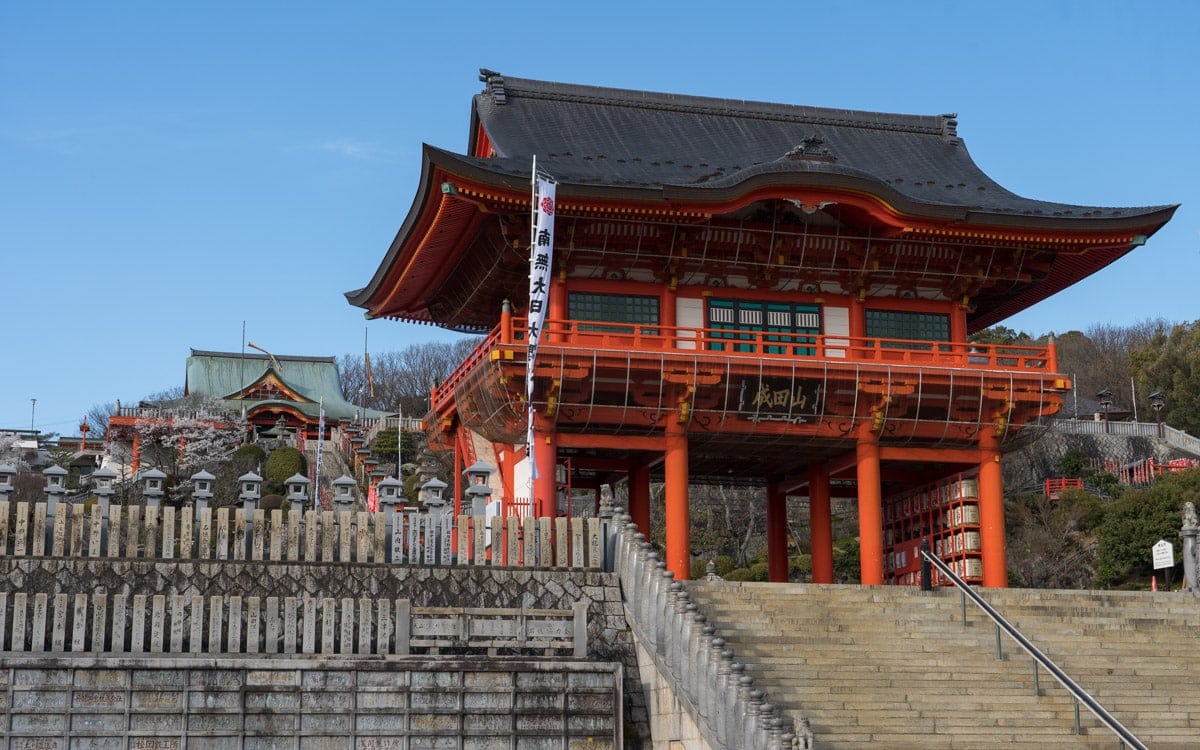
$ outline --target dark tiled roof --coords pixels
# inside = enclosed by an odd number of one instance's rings
[[[647,92],[509,78],[481,70],[486,88],[474,97],[473,124],[482,123],[498,159],[458,158],[483,170],[505,176],[528,175],[532,158],[563,185],[660,190],[675,198],[729,191],[756,179],[858,187],[944,215],[948,208],[965,219],[969,213],[1067,219],[1129,219],[1170,208],[1165,206],[1128,208],[1078,206],[1028,199],[1010,192],[991,179],[974,163],[957,131],[956,115],[921,116],[877,113]]]

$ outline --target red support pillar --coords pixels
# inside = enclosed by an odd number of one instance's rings
[[[983,586],[993,588],[1006,588],[1008,583],[1003,493],[1000,454],[997,438],[989,432],[984,434],[980,440],[979,488],[983,578]]]
[[[457,430],[465,429],[460,426],[456,428],[454,443],[453,466],[453,502],[455,518],[462,513],[462,475],[466,467],[461,444],[461,437]],[[457,535],[453,535],[452,543],[456,544]]]
[[[514,334],[511,303],[506,298],[502,304],[500,324],[500,343],[505,344],[512,344],[514,340]]]
[[[637,525],[639,531],[649,540],[650,534],[650,473],[649,466],[642,460],[634,459],[631,463],[628,473],[628,493],[629,513],[633,522]]]
[[[861,583],[865,585],[882,585],[884,581],[884,557],[880,463],[879,447],[876,437],[869,432],[859,437],[857,445],[857,480],[859,519]]]
[[[540,518],[555,517],[557,510],[557,493],[556,470],[557,453],[554,438],[553,422],[535,414],[534,431],[534,447],[533,458],[536,468],[536,476],[533,481],[533,496],[531,500],[534,516]]]
[[[547,340],[551,343],[561,343],[567,340],[567,292],[565,284],[565,277],[561,272],[558,277],[551,280],[548,296],[547,325],[545,330],[549,334]]]
[[[832,524],[830,485],[829,477],[820,465],[816,465],[809,468],[810,530],[812,553],[812,582],[817,583],[834,583]]]
[[[666,568],[673,573],[677,581],[690,579],[690,522],[688,500],[688,443],[686,434],[679,425],[672,423],[667,427],[664,454],[665,484]]]
[[[766,532],[768,554],[768,577],[770,582],[786,582],[790,579],[788,574],[786,493],[775,482],[767,485]]]
[[[136,424],[135,427],[135,431],[133,436],[131,456],[131,471],[133,476],[136,476],[139,470],[140,460],[140,436],[138,432],[136,432]]]

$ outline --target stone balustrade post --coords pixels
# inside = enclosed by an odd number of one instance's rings
[[[682,685],[696,685],[692,679],[691,660],[691,648],[694,637],[694,627],[693,614],[696,606],[686,598],[686,593],[682,589],[682,584],[675,582],[680,587],[675,590],[675,605],[673,615],[676,625],[674,629],[675,636],[672,640],[672,654],[673,658],[671,662],[675,669],[677,678]]]
[[[741,742],[742,733],[743,713],[740,709],[740,692],[741,681],[744,675],[744,666],[741,662],[733,661],[730,668],[730,672],[726,690],[726,700],[732,709],[727,716],[727,730],[726,734],[729,742],[725,747],[732,747]]]
[[[1200,568],[1197,557],[1196,540],[1200,530],[1200,524],[1194,504],[1190,501],[1185,503],[1183,515],[1183,524],[1180,534],[1183,541],[1183,547],[1182,554],[1187,590],[1194,592],[1200,591],[1200,583],[1197,579]]]
[[[656,629],[655,633],[656,653],[663,657],[667,653],[666,646],[673,631],[672,615],[674,610],[674,592],[672,588],[676,583],[673,578],[673,572],[667,570],[663,561],[659,560],[655,563],[662,566],[658,570],[660,587],[656,599]]]
[[[716,659],[717,666],[716,671],[717,676],[714,682],[713,692],[718,708],[714,714],[713,721],[716,726],[716,733],[720,747],[729,747],[730,737],[729,731],[730,679],[733,664],[732,651],[726,648],[724,640],[719,638],[714,641],[714,646],[717,650]],[[719,648],[715,641],[721,641]]]
[[[765,747],[772,748],[778,748],[779,744],[779,722],[775,707],[768,702],[764,702],[760,708],[760,719],[759,723],[761,727],[760,733],[763,737]]]
[[[763,692],[753,687],[749,691],[749,695],[745,713],[746,719],[743,736],[744,740],[743,748],[763,747],[759,723],[761,708],[763,701]]]

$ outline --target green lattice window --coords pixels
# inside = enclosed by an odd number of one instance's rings
[[[866,312],[866,335],[871,338],[890,339],[899,339],[917,341],[950,341],[950,317],[945,314],[869,309]],[[918,344],[905,344],[886,342],[885,346],[897,348],[929,348]]]
[[[808,356],[814,355],[815,337],[820,334],[820,308],[815,305],[720,299],[709,299],[708,304],[708,327],[713,330],[709,339],[728,339],[732,342],[755,340],[758,333],[767,333],[764,340],[783,342],[778,345],[765,345],[763,353]],[[724,352],[728,346],[730,351],[753,352],[757,349],[753,343],[724,343],[710,340],[707,349]]]
[[[630,324],[656,325],[660,323],[660,299],[655,296],[621,295],[570,291],[568,295],[568,314],[571,319],[577,321],[593,321],[626,324],[613,326],[578,324],[578,330],[585,331],[630,332]],[[642,329],[641,333],[657,336],[657,330]]]

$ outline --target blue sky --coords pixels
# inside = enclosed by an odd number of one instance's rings
[[[1200,2],[994,2],[727,3],[708,11],[702,2],[503,3],[301,2],[11,2],[0,3],[0,294],[7,315],[0,368],[0,426],[72,433],[90,405],[119,399],[127,403],[182,382],[189,348],[238,351],[246,337],[277,354],[339,355],[362,352],[365,332],[373,354],[455,336],[435,329],[365,319],[341,294],[367,283],[412,203],[422,141],[462,152],[480,66],[512,76],[701,95],[918,114],[959,113],[959,132],[983,169],[1011,190],[1034,198],[1101,206],[1184,204],[1175,217],[1144,249],[1004,324],[1036,334],[1161,318],[1187,322],[1198,318],[1195,287],[1200,281],[1200,111]]]

